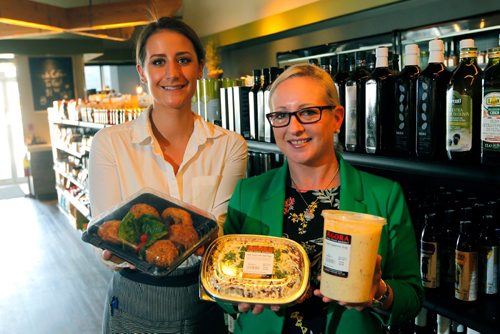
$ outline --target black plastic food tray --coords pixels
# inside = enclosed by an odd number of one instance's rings
[[[82,240],[95,246],[100,248],[109,250],[115,255],[132,264],[139,270],[154,276],[162,276],[167,275],[177,267],[200,247],[206,243],[213,235],[217,233],[218,227],[217,222],[211,218],[209,214],[205,215],[203,211],[189,206],[190,205],[183,206],[151,193],[142,193],[110,213],[104,216],[89,226],[88,230],[83,233]],[[130,247],[123,244],[115,243],[104,240],[98,235],[99,226],[108,221],[113,220],[122,220],[129,211],[132,206],[140,203],[144,203],[152,206],[161,214],[168,207],[180,208],[190,213],[194,228],[198,234],[198,240],[194,245],[187,249],[180,248],[182,251],[174,262],[168,267],[160,267],[150,263],[143,259]],[[162,238],[163,239],[168,239],[168,235]]]

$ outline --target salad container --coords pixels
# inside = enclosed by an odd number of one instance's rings
[[[292,304],[304,294],[308,286],[310,268],[307,254],[301,245],[290,239],[268,236],[235,234],[220,237],[211,244],[204,255],[200,275],[200,299],[236,303],[242,302],[275,305],[283,305]]]

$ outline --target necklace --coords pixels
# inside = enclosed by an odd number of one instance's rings
[[[293,185],[297,191],[302,200],[306,205],[306,208],[304,213],[304,217],[307,222],[311,221],[315,217],[314,213],[314,209],[316,204],[318,200],[318,198],[309,204],[307,203],[301,193],[301,192],[305,192],[305,190],[300,190],[291,176],[290,177]],[[335,172],[333,177],[330,182],[327,186],[326,188],[330,188],[329,187],[334,181],[339,172],[339,166],[338,166]]]

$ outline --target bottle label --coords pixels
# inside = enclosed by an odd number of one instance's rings
[[[481,124],[481,138],[483,150],[498,152],[500,153],[500,92],[494,91],[487,92],[485,88],[485,94],[483,98]]]
[[[347,278],[349,273],[349,268],[351,249],[351,235],[346,235],[331,231],[326,231],[324,250],[324,257],[323,270],[327,273],[343,278]]]
[[[408,151],[408,140],[409,122],[410,86],[408,82],[398,82],[396,86],[396,102],[395,127],[395,135],[396,141],[395,143],[396,149],[403,151]]]
[[[272,135],[272,129],[269,122],[265,119],[264,120],[264,141],[269,143],[273,141],[271,139]],[[271,112],[269,102],[270,91],[268,90],[267,89],[264,93],[264,115],[265,115]]]
[[[455,255],[455,298],[465,301],[474,301],[477,299],[478,269],[478,256],[477,252],[465,252],[456,250]]]
[[[494,246],[490,247],[482,247],[480,255],[481,265],[481,275],[482,273],[481,288],[482,292],[489,294],[494,294],[498,293],[498,251],[499,253],[498,246]]]
[[[461,95],[459,92],[452,89],[448,89],[447,94],[447,127],[446,136],[447,150],[454,152],[466,152],[471,150],[472,146],[472,97],[468,95]]]
[[[356,84],[351,85],[346,85],[346,90],[345,97],[346,101],[345,118],[345,145],[349,147],[349,150],[355,150],[357,142],[357,104],[356,100],[357,88]]]
[[[432,104],[432,93],[433,85],[432,80],[428,80],[427,78],[419,78],[417,82],[417,104],[416,108],[417,138],[417,151],[421,154],[432,154],[432,125],[430,113],[432,112],[433,105]]]
[[[264,141],[265,139],[265,123],[267,123],[265,116],[264,94],[263,90],[256,93],[258,94],[257,95],[257,138],[255,138],[259,141]]]
[[[253,140],[257,140],[256,131],[256,114],[257,116],[256,107],[256,95],[251,90],[249,93],[249,113],[250,133],[250,139]]]
[[[366,84],[366,97],[365,102],[366,106],[366,110],[365,135],[365,145],[367,153],[376,153],[378,145],[377,138],[378,140],[377,125],[378,121],[377,108],[377,83],[373,80],[369,80]]]
[[[435,288],[439,287],[439,269],[440,267],[438,253],[438,243],[434,242],[429,242],[421,241],[421,254],[420,258],[421,270],[422,286],[429,288]]]

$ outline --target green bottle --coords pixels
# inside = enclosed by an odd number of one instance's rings
[[[479,164],[480,156],[481,108],[481,85],[482,71],[477,63],[478,52],[472,39],[468,39],[460,41],[460,63],[453,73],[452,77],[448,85],[446,101],[447,118],[446,119],[446,149],[449,160],[455,161],[459,163],[470,164]]]

